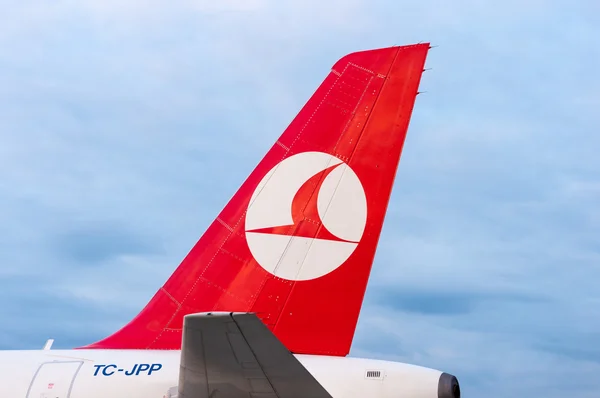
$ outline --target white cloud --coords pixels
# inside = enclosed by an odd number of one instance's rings
[[[65,332],[63,339],[82,344],[96,338],[77,328],[78,317],[99,314],[98,335],[117,327],[127,320],[167,277],[243,179],[312,92],[338,57],[353,50],[422,41],[441,45],[430,52],[422,89],[427,92],[418,98],[353,353],[408,360],[453,371],[463,380],[463,389],[489,396],[556,394],[583,397],[597,390],[598,357],[592,347],[599,346],[598,246],[597,169],[598,92],[600,81],[594,68],[600,60],[596,2],[503,2],[430,0],[419,2],[314,1],[78,1],[10,1],[0,16],[0,220],[0,274],[8,287],[43,278],[35,297],[16,289],[0,315],[16,319],[24,306],[48,311],[52,302],[63,308],[71,297],[89,309],[69,308],[59,316],[78,333]],[[72,248],[60,253],[56,238],[81,233],[100,223],[124,245],[94,247],[97,262],[76,263],[71,251],[90,249],[71,238]],[[11,348],[28,326],[24,317],[0,337],[2,346]],[[442,292],[452,306],[425,314]],[[379,289],[391,295],[388,303],[378,300]],[[118,291],[111,296],[104,293],[110,283]],[[58,293],[46,288],[52,282],[61,289]],[[132,250],[157,245],[158,251]],[[392,300],[394,289],[406,295]],[[376,342],[386,341],[384,353]]]

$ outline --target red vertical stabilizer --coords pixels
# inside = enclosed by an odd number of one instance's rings
[[[197,312],[220,311],[255,312],[293,353],[344,356],[349,352],[372,265],[429,46],[425,44],[385,48],[348,54],[336,63],[320,86],[164,285],[134,319],[114,334],[85,348],[122,349],[181,349],[183,315]]]

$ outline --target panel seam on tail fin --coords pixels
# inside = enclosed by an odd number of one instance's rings
[[[289,147],[277,140],[276,144],[286,150],[286,152],[277,165],[272,169],[272,173],[267,180],[264,185],[258,193],[254,198],[255,201],[260,195],[262,191],[267,185],[269,181],[281,165],[281,162],[286,158],[293,147],[306,128],[310,123],[317,112],[321,107],[333,89],[339,81],[341,76],[347,69],[348,65],[347,64],[342,73],[336,73],[337,77],[335,81],[324,95],[319,103],[302,127],[292,142]],[[248,205],[248,207],[252,206],[253,202],[252,200]]]
[[[223,220],[219,217],[217,217],[216,220],[223,226],[231,232],[233,233],[234,231],[234,229],[230,226]]]
[[[357,110],[361,103],[369,87],[373,81],[373,76],[371,76],[362,93],[358,100],[356,105],[351,113],[351,115],[343,129],[336,143],[333,148],[334,156],[340,158],[346,162],[349,162],[351,156],[348,157],[338,154],[337,151],[338,146],[343,137],[345,132],[347,131],[357,112]],[[357,139],[355,146],[358,145],[359,139]],[[375,101],[372,108],[375,108],[376,103]],[[365,68],[358,68],[362,70],[367,71]],[[364,125],[361,131],[361,135],[364,129]],[[370,113],[367,117],[367,121],[369,119]],[[355,64],[350,63],[348,64],[356,66]],[[369,71],[372,74],[374,73]]]
[[[290,145],[290,151],[294,145],[312,120],[317,112],[321,107],[332,91],[333,89],[338,83],[341,77],[348,67],[348,63],[341,73],[325,94],[317,106],[298,133],[293,141]],[[281,160],[285,159],[285,156],[281,159]],[[287,152],[286,155],[287,157]]]
[[[285,150],[289,152],[290,150],[290,148],[289,148],[280,141],[278,139],[276,142],[277,146],[278,145]]]
[[[395,46],[351,53],[339,59],[306,103],[216,217],[170,277],[137,316],[119,330],[99,342],[81,348],[181,350],[182,321],[189,313],[224,310],[255,313],[260,321],[277,336],[290,352],[300,354],[346,356],[350,351],[388,207],[413,108],[427,49],[422,44],[410,46]]]
[[[419,66],[422,72],[416,76],[417,81],[415,98],[419,93],[419,87],[421,82],[426,61],[427,61],[427,52],[423,60],[423,64]],[[406,125],[406,136],[408,133],[408,129],[410,126],[410,120],[412,116],[416,102],[416,97],[414,102],[413,101],[407,112],[407,117],[408,121]],[[401,157],[404,147],[405,141],[403,140],[400,147],[400,155],[397,166],[394,172],[392,177],[392,181],[395,181]],[[422,45],[422,43],[410,46],[405,46],[404,49],[413,48]],[[389,200],[384,207],[384,214],[386,213],[389,206]],[[393,184],[389,192],[390,198],[393,193]],[[394,59],[394,64],[400,52],[400,48]],[[375,256],[377,248],[373,254]],[[427,51],[431,48],[430,44]]]
[[[240,218],[236,223],[232,230],[229,230],[229,233],[226,237],[221,243],[219,247],[215,252],[210,261],[204,266],[202,271],[182,300],[179,308],[174,312],[161,331],[157,335],[155,339],[147,346],[147,350],[158,341],[165,331],[173,321],[185,303],[187,299],[194,290],[198,283],[204,276],[204,274],[208,268],[212,263],[225,244],[234,233],[235,229],[239,224],[241,220],[245,217],[247,211],[245,210]]]
[[[395,181],[396,176],[398,169],[400,160],[403,150],[405,141],[401,141],[398,162],[394,171],[393,172],[392,181]],[[410,118],[414,109],[415,103],[413,101],[411,106],[409,106],[407,113],[407,119],[408,121],[406,127],[405,135],[407,136]],[[397,61],[399,55],[403,48],[399,46],[388,71],[389,76],[389,72]],[[362,308],[364,304],[364,298],[368,284],[369,276],[364,287],[360,307]],[[416,79],[417,81],[416,90],[417,92],[415,96],[418,95],[419,86],[422,78],[422,73],[420,73]],[[374,103],[372,111],[376,107],[386,82],[384,84]],[[389,199],[384,206],[384,214],[386,214],[389,206]],[[353,149],[356,150],[358,143],[362,137],[364,130],[363,129],[357,140],[357,146]],[[371,258],[374,259],[378,247],[376,246],[372,254]],[[394,123],[394,127],[398,126],[397,122],[399,113],[397,113]],[[389,197],[391,197],[393,190],[393,183],[390,188]],[[423,65],[420,65],[420,69],[423,69],[426,58],[425,56]],[[385,216],[382,222],[382,228],[385,221]],[[365,129],[369,120],[369,118],[365,123]],[[381,227],[379,232],[380,234],[382,229]],[[370,119],[371,114],[369,116]]]
[[[179,310],[181,307],[181,303],[180,303],[166,290],[164,286],[159,289],[164,292],[166,296],[172,300],[175,304],[177,304]]]
[[[385,79],[380,90],[375,99],[359,135],[356,141],[356,143],[348,159],[348,164],[356,149],[373,111],[376,107],[381,94],[385,86]],[[317,108],[310,117],[312,118],[316,111],[322,104],[338,82],[339,82],[343,74],[347,70],[349,65],[355,66],[362,70],[369,72],[374,76],[374,72],[350,62],[348,62],[341,73],[330,88]],[[276,330],[280,319],[286,308],[297,284],[293,283],[283,305],[281,310],[274,321],[273,330]],[[343,134],[347,129],[349,124],[353,119],[355,115],[351,115],[346,125],[340,134],[340,138],[333,149],[334,155],[336,155],[336,149]],[[357,102],[354,112],[355,112],[364,96],[364,94],[372,82],[372,76],[371,79],[366,85],[361,97]],[[385,76],[387,76],[395,63],[400,49],[397,49],[393,60],[390,64]],[[304,125],[306,126],[311,119]]]
[[[310,200],[315,194],[317,195],[323,180],[326,178],[325,173],[317,182],[308,199],[302,210],[304,215],[304,212],[307,208],[309,204]],[[291,245],[294,235],[292,235],[286,247],[275,268],[274,272],[275,274],[284,257]],[[302,260],[302,262],[296,273],[296,279],[300,273],[305,260],[309,253],[311,248],[314,241],[314,237],[313,239],[309,244],[309,248],[306,252]],[[324,227],[323,223],[313,220],[307,219],[312,223],[316,225],[320,225],[319,229]],[[324,173],[325,170],[329,170],[332,166],[328,163],[328,167],[320,173]],[[275,320],[275,324],[281,315],[281,311]],[[286,303],[291,293],[292,289],[290,289],[290,292],[286,298]],[[302,220],[307,220],[306,216]],[[332,165],[337,167],[340,163],[336,165]]]
[[[338,78],[332,85],[329,92],[333,90],[339,83],[344,74],[348,69],[348,65],[371,74],[367,83],[356,103],[356,104],[343,128],[341,130],[337,141],[332,150],[334,156],[345,161],[346,157],[338,154],[337,152],[337,148],[344,135],[348,130],[349,126],[353,120],[358,108],[360,105],[369,87],[373,81],[374,72],[362,67],[352,62],[348,62],[342,73],[338,75]],[[306,258],[314,242],[314,238],[309,244],[309,248],[306,252],[296,275],[299,275],[305,263]],[[321,179],[315,187],[311,194],[309,200],[316,194],[318,195],[318,188],[319,190]],[[292,287],[282,308],[284,308],[292,293],[293,289]],[[314,222],[316,225],[320,224],[319,229],[326,228],[322,222]],[[280,313],[275,321],[275,326],[282,313]],[[335,192],[339,186],[340,180],[336,186]],[[318,107],[313,114],[314,115],[318,109]],[[357,145],[359,140],[357,140],[355,145]],[[323,180],[327,177],[323,175]],[[326,96],[322,99],[325,100]],[[288,244],[286,251],[289,246]],[[322,101],[320,105],[324,102]]]
[[[351,62],[347,62],[349,63],[347,64],[355,67],[359,69],[374,75],[374,72],[357,64]]]
[[[382,93],[385,87],[387,77],[395,64],[399,53],[401,48],[397,48],[392,62],[391,62],[387,72],[384,78],[384,81],[373,103],[373,105],[369,111],[368,115],[365,120],[363,127],[357,137],[356,141],[356,145],[353,147],[352,151],[348,157],[348,163],[350,162],[362,137],[365,130],[366,129],[372,115],[373,111],[377,106]]]
[[[310,116],[306,121],[292,142],[287,149],[285,147],[278,139],[277,143],[283,148],[287,150],[285,154],[281,159],[281,160],[273,170],[273,172],[264,186],[254,199],[256,201],[261,191],[267,186],[268,182],[276,172],[282,163],[281,163],[288,155],[306,128],[330,95],[333,90],[339,83],[342,75],[347,70],[350,63],[346,64],[346,65],[341,73],[334,73],[337,77]],[[290,289],[281,308],[283,309],[278,313],[273,321],[273,327],[275,328],[282,314],[287,302],[288,302],[293,291],[296,283],[292,281]],[[259,294],[266,284],[267,280],[265,279],[257,290],[257,294],[255,296],[253,306],[258,299]],[[289,242],[284,252],[285,253],[289,247]],[[252,204],[253,202],[248,204],[248,209]]]

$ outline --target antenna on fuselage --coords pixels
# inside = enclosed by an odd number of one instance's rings
[[[45,344],[43,348],[43,350],[50,350],[54,342],[54,339],[48,339]]]

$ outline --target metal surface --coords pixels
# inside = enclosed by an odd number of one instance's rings
[[[185,317],[182,347],[178,397],[183,398],[231,398],[250,397],[273,398],[331,398],[331,396],[260,320],[255,314],[217,313],[189,315]]]

